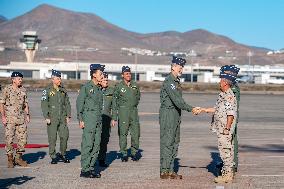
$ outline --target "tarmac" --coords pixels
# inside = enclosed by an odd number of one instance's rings
[[[72,120],[69,125],[70,135],[68,146],[68,157],[72,160],[70,164],[59,163],[51,166],[47,148],[26,149],[24,157],[30,165],[25,168],[17,167],[8,169],[6,164],[7,160],[4,148],[0,148],[0,188],[15,188],[38,189],[58,188],[62,189],[79,188],[121,188],[126,189],[139,188],[202,188],[238,188],[242,189],[251,188],[284,188],[284,95],[245,94],[241,96],[239,131],[239,169],[232,184],[215,184],[213,180],[217,173],[215,165],[220,159],[217,147],[217,136],[209,130],[211,115],[207,114],[195,116],[187,112],[183,112],[181,128],[181,139],[178,156],[175,162],[175,169],[184,176],[182,180],[159,180],[159,147],[160,143],[159,128],[159,93],[142,93],[142,97],[139,107],[141,130],[140,146],[142,157],[138,162],[129,161],[125,163],[121,162],[118,142],[117,127],[112,128],[110,140],[108,147],[107,162],[110,166],[104,169],[99,168],[103,177],[96,179],[80,178],[80,149],[82,132],[79,128],[76,116],[75,104],[77,93],[69,93],[72,107]],[[31,113],[31,122],[28,126],[28,144],[47,144],[47,131],[41,112],[40,106],[41,92],[30,92],[28,96]],[[218,94],[192,94],[186,93],[184,97],[185,101],[195,106],[208,107],[214,106]],[[0,143],[4,143],[4,130],[1,124],[0,133]]]

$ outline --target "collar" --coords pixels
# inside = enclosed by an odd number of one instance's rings
[[[170,77],[173,81],[177,82],[181,82],[180,81],[179,77],[173,77],[175,76],[171,73],[170,72]]]
[[[123,79],[122,82],[123,85],[128,87],[128,86]],[[131,87],[133,85],[133,81],[131,79],[129,87]]]

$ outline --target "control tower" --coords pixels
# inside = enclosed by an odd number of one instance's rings
[[[25,31],[21,34],[23,35],[21,39],[20,37],[20,41],[21,45],[20,46],[24,51],[26,55],[27,61],[28,62],[30,63],[34,61],[35,54],[36,50],[38,50],[39,43],[41,43],[41,41],[38,37],[36,33],[36,31]]]

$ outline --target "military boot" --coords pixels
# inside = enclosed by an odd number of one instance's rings
[[[160,173],[160,179],[170,179],[170,176],[168,172],[164,172]]]
[[[231,183],[233,180],[233,173],[227,173],[227,174],[220,176],[216,177],[214,180],[215,183]]]
[[[180,175],[174,172],[169,172],[170,179],[182,179],[182,175]]]
[[[22,159],[22,153],[17,153],[16,156],[15,160],[15,164],[16,164],[23,167],[27,167],[28,166],[27,162]]]
[[[13,154],[7,154],[8,160],[8,168],[14,168],[14,163]]]

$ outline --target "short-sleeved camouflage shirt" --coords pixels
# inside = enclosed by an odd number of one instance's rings
[[[234,127],[237,116],[237,101],[235,96],[231,88],[226,91],[219,94],[215,107],[215,112],[212,119],[211,129],[218,134],[223,133],[224,128],[226,127],[227,121],[227,116],[231,115],[234,116],[234,121],[232,125],[232,127]],[[235,128],[231,128],[231,132],[233,129]]]
[[[27,96],[26,89],[23,87],[16,89],[13,88],[12,84],[10,84],[3,89],[0,96],[0,103],[3,104],[4,104],[4,109],[7,119],[7,123],[23,124],[25,120],[25,115],[24,110],[28,101],[27,100]]]

